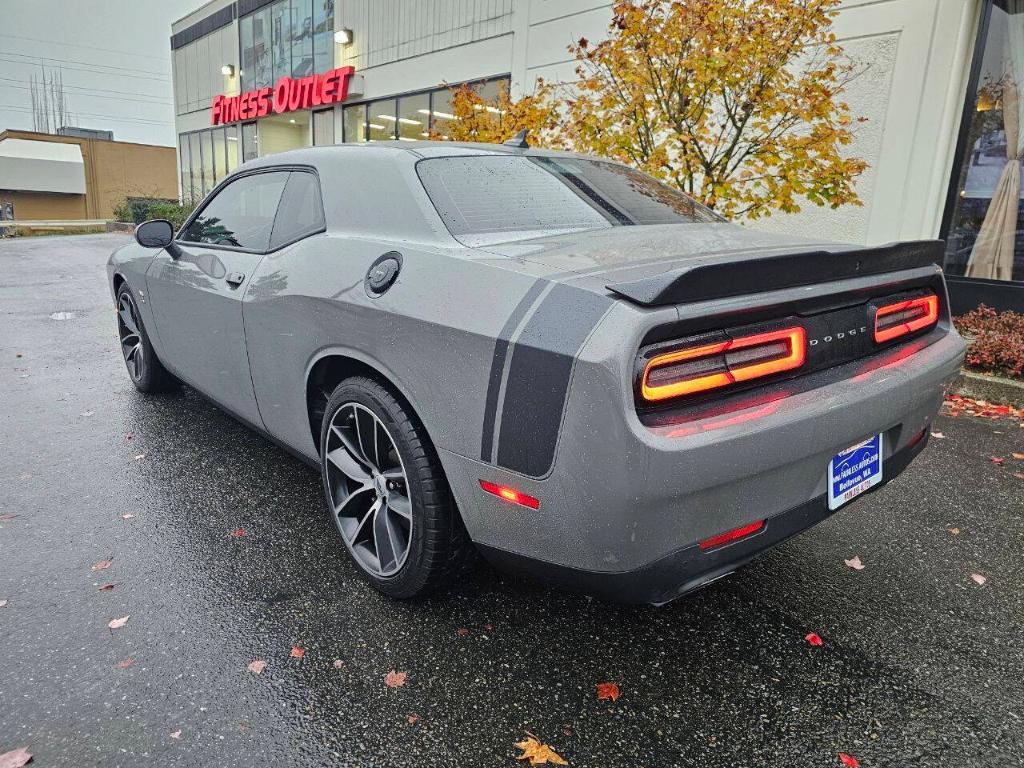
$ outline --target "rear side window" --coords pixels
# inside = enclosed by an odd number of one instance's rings
[[[419,162],[416,167],[421,181],[450,232],[469,246],[545,235],[567,231],[623,226],[722,221],[717,215],[679,191],[639,171],[615,163],[567,157],[483,155],[479,156],[430,158]]]
[[[180,239],[189,242],[229,246],[261,251],[268,250],[276,212],[289,176],[289,172],[268,172],[244,176],[233,181],[220,190],[203,208],[198,216],[191,222]]]
[[[317,177],[313,172],[295,171],[290,173],[276,217],[270,241],[270,249],[273,250],[325,229],[325,221],[320,188]]]

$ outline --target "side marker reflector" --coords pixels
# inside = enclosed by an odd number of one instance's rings
[[[496,484],[480,479],[479,483],[482,490],[506,501],[527,507],[535,510],[539,508],[539,500],[510,487]]]
[[[699,547],[703,552],[735,541],[742,538],[749,536],[761,530],[764,526],[764,521],[760,520],[722,533],[704,540],[699,543]]]

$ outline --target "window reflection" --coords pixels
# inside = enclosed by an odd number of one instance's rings
[[[404,96],[399,101],[398,129],[400,140],[421,140],[428,137],[429,108],[429,93],[423,93],[410,96]]]
[[[315,71],[322,72],[332,68],[334,64],[334,49],[333,44],[334,22],[334,0],[313,0],[314,13],[313,18],[313,47],[314,67]]]
[[[313,28],[312,5],[310,0],[290,0],[291,15],[290,42],[292,65],[292,76],[298,78],[314,73],[313,52]]]
[[[343,141],[347,143],[366,142],[366,105],[361,104],[354,106],[348,106],[343,109]]]
[[[385,99],[377,101],[370,102],[368,106],[368,137],[370,141],[393,140],[395,136],[397,121],[396,99]]]
[[[957,158],[954,170],[958,194],[947,238],[946,272],[953,275],[1000,280],[1024,280],[1024,230],[1021,226],[1021,159],[1024,154],[1024,4],[1013,0],[1002,0],[994,5],[984,46],[974,55],[981,58],[981,69],[964,156]]]

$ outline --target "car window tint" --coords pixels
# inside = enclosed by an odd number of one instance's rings
[[[271,172],[244,176],[230,183],[215,195],[186,229],[181,238],[186,241],[238,247],[262,251],[268,248],[275,215],[289,174],[285,172]]]
[[[276,217],[269,248],[274,249],[314,233],[322,231],[325,226],[324,214],[319,184],[316,175],[310,172],[297,171],[290,174]]]
[[[679,191],[643,173],[619,164],[575,158],[532,156],[483,156],[430,158],[417,163],[417,172],[436,209],[453,235],[469,245],[550,234],[557,232],[618,226],[722,221],[714,213]]]

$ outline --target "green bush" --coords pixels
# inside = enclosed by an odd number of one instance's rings
[[[166,219],[171,222],[175,229],[179,229],[194,209],[194,205],[182,205],[175,201],[155,198],[140,198],[130,197],[123,200],[115,207],[113,212],[117,221],[138,224],[151,219]]]

